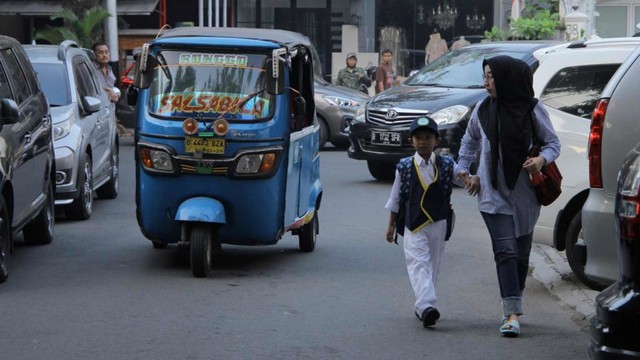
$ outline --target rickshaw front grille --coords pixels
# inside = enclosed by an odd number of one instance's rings
[[[179,159],[181,173],[191,174],[214,175],[229,175],[229,166],[225,164],[222,164],[219,162],[203,160],[191,160]]]

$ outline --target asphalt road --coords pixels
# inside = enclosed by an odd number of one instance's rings
[[[345,152],[330,149],[321,153],[321,171],[325,192],[320,213],[320,233],[314,253],[299,253],[297,238],[287,234],[277,245],[265,247],[226,247],[208,279],[192,278],[187,256],[174,247],[156,251],[140,233],[135,218],[132,140],[127,138],[121,147],[121,193],[116,200],[96,200],[92,219],[80,223],[57,219],[54,243],[40,247],[24,246],[20,238],[12,257],[10,279],[0,286],[0,359],[456,359],[587,359],[588,334],[583,325],[572,321],[573,314],[539,282],[530,276],[525,296],[525,314],[522,318],[522,336],[516,339],[502,338],[498,332],[500,313],[499,295],[488,234],[477,211],[476,201],[459,188],[454,191],[454,204],[458,218],[453,238],[448,242],[439,283],[439,305],[442,317],[434,329],[424,329],[413,313],[413,300],[401,246],[386,243],[384,236],[388,216],[383,208],[391,185],[374,181],[367,172],[366,163],[348,159]]]

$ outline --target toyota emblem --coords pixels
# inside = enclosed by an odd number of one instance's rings
[[[388,111],[386,115],[387,118],[390,119],[396,118],[398,115],[397,111],[393,109],[392,109]]]

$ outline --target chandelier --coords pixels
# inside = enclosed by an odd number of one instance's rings
[[[438,27],[442,29],[446,29],[453,26],[458,16],[458,12],[455,6],[451,7],[445,1],[443,5],[438,5],[437,9],[432,10],[431,19],[433,23],[437,24]]]
[[[474,7],[474,11],[473,15],[467,15],[466,18],[466,26],[472,30],[476,31],[479,30],[484,27],[485,23],[486,23],[486,19],[484,14],[481,14],[481,16],[478,16],[476,7],[475,9]]]

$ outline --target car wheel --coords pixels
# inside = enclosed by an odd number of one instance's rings
[[[119,149],[118,142],[115,142],[115,148],[112,152],[111,165],[111,176],[109,181],[96,190],[98,196],[103,199],[114,199],[118,196],[119,188]]]
[[[53,178],[48,181],[48,187],[45,202],[40,212],[24,229],[23,233],[25,242],[30,245],[42,245],[51,243],[54,237],[55,205]]]
[[[212,244],[213,240],[211,232],[212,230],[208,224],[204,223],[194,223],[191,228],[190,235],[190,259],[192,272],[194,277],[207,277],[211,270],[212,258]]]
[[[607,285],[593,279],[585,273],[585,266],[580,259],[581,258],[586,257],[587,248],[584,242],[581,215],[581,211],[578,211],[574,216],[570,223],[565,237],[566,255],[569,264],[573,272],[580,281],[593,290],[602,291]],[[579,255],[580,251],[585,253],[583,255]]]
[[[79,167],[79,177],[78,181],[79,191],[78,197],[70,204],[66,206],[65,211],[68,218],[74,220],[84,220],[89,219],[92,213],[93,195],[93,185],[92,162],[89,155],[86,153]]]
[[[8,265],[11,248],[12,239],[10,226],[11,222],[7,206],[2,195],[0,195],[0,283],[5,282],[7,279],[9,274],[8,269]]]
[[[317,211],[311,221],[303,226],[301,231],[299,235],[299,247],[301,251],[306,252],[311,252],[315,249],[317,232],[318,232],[318,216]]]
[[[319,138],[320,136],[319,143],[319,149],[323,149],[325,147],[326,143],[328,140],[329,131],[328,127],[326,123],[323,119],[319,118],[318,117],[318,122],[320,126],[320,131]]]
[[[386,181],[393,180],[395,177],[395,164],[371,160],[367,160],[367,163],[370,174],[377,180]]]
[[[350,143],[348,140],[343,140],[345,141],[332,141],[331,143],[337,148],[343,150],[347,149],[349,147]]]

